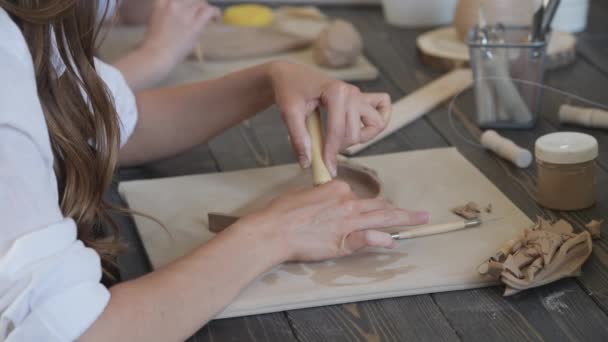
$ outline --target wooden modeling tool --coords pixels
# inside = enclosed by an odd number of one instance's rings
[[[483,222],[479,219],[470,219],[472,220],[467,220],[455,222],[440,224],[416,228],[401,232],[393,233],[392,232],[391,236],[394,240],[398,240],[409,239],[433,235],[445,233],[480,226]]]
[[[323,160],[322,153],[324,145],[323,133],[322,132],[320,111],[317,109],[311,113],[307,119],[307,127],[311,142],[311,165],[314,185],[320,185],[328,182],[332,180],[332,177]]]

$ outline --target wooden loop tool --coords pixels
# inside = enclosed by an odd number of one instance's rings
[[[321,126],[321,117],[319,109],[315,109],[309,116],[307,119],[307,127],[311,142],[311,165],[314,185],[320,185],[331,181],[332,177],[323,160],[323,153],[324,143],[323,134]]]

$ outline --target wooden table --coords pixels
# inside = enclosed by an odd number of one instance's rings
[[[508,341],[547,340],[608,341],[608,229],[604,228],[604,238],[594,241],[592,255],[579,278],[565,280],[509,298],[503,298],[499,287],[388,299],[213,321],[195,335],[191,341],[360,341],[459,341]],[[172,159],[118,172],[121,179],[137,179],[234,170],[295,162],[279,113],[273,108],[230,130],[207,144]],[[534,169],[519,170],[464,142],[448,124],[446,106],[442,106],[360,154],[366,155],[449,146],[455,146],[529,216],[542,215],[567,218],[580,230],[581,224],[593,218],[608,218],[608,191],[598,191],[598,204],[591,209],[573,213],[551,212],[540,208],[533,200],[531,194],[535,180]],[[366,91],[387,91],[397,100],[440,75],[421,65],[416,55],[415,38],[425,30],[401,29],[388,26],[383,19],[380,7],[325,7],[327,14],[353,21],[364,36],[367,55],[382,72],[376,81],[357,84]],[[573,65],[547,74],[545,83],[608,104],[608,1],[592,1],[589,29],[580,35],[580,51],[578,61]],[[608,190],[608,134],[601,131],[561,126],[557,119],[557,108],[566,99],[546,93],[541,118],[534,130],[500,132],[530,150],[539,135],[559,130],[583,131],[596,137],[600,143],[598,188]],[[130,279],[148,272],[150,268],[131,221],[122,217],[123,238],[130,243],[130,251],[120,259],[123,279]],[[459,114],[466,116],[474,113],[472,94],[468,93],[457,105]],[[468,135],[475,130],[467,131],[459,117],[458,128]]]

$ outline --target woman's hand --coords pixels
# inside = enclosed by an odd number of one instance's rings
[[[257,213],[243,218],[228,229],[245,233],[249,236],[255,236],[265,242],[273,241],[272,245],[277,247],[280,261],[315,261],[344,256],[368,246],[390,248],[394,247],[394,241],[388,233],[375,230],[388,227],[416,225],[427,223],[429,216],[427,212],[414,212],[396,208],[382,199],[357,199],[347,184],[340,181],[333,181],[315,188],[295,190],[277,198],[265,209]]]
[[[201,34],[209,21],[220,16],[220,10],[216,7],[209,5],[206,1],[200,0],[156,0],[152,13],[149,19],[148,26],[142,48],[153,55],[156,56],[172,66],[178,63],[191,53],[198,42]]]
[[[332,175],[336,175],[337,163],[336,156],[343,149],[352,145],[369,141],[383,130],[390,120],[391,104],[390,96],[384,93],[363,93],[356,87],[340,81],[334,80],[317,71],[299,65],[282,62],[277,62],[271,68],[270,77],[275,96],[275,100],[282,114],[290,135],[291,141],[301,167],[307,168],[310,164],[311,158],[311,145],[310,138],[306,129],[306,118],[318,106],[325,107],[328,113],[326,136],[323,157],[326,164]]]

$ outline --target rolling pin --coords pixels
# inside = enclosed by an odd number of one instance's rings
[[[512,141],[500,135],[496,132],[492,130],[486,130],[481,136],[480,141],[484,148],[491,150],[499,156],[511,162],[520,168],[527,168],[532,162],[533,158],[531,152],[518,146]]]
[[[433,235],[445,233],[464,229],[474,227],[480,226],[483,222],[479,219],[472,219],[470,220],[460,221],[416,228],[401,232],[393,233],[392,232],[391,237],[395,240],[399,240],[408,239]]]
[[[559,112],[559,116],[560,122],[578,125],[586,127],[608,129],[608,112],[603,110],[592,108],[579,107],[567,105],[561,105]]]
[[[311,142],[311,165],[313,178],[313,182],[315,186],[327,183],[331,181],[332,177],[323,160],[322,152],[324,147],[324,142],[321,124],[320,111],[317,109],[311,113],[307,119],[307,127]]]

